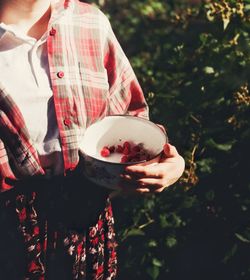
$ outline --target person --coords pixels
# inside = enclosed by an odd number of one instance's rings
[[[81,160],[79,153],[80,143],[86,128],[96,121],[108,115],[125,114],[148,118],[148,108],[140,86],[130,65],[113,32],[107,17],[98,9],[92,5],[73,0],[0,0],[0,62],[1,68],[0,91],[0,256],[0,278],[5,280],[38,279],[82,279],[115,279],[117,275],[117,258],[113,216],[109,190],[92,184],[78,171]],[[122,175],[123,187],[138,193],[159,193],[179,179],[184,169],[184,161],[174,146],[166,143],[160,162],[153,166],[141,166],[133,165]]]

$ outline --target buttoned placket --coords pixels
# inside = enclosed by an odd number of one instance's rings
[[[65,115],[63,119],[63,123],[65,126],[65,130],[68,130],[66,129],[70,128],[72,122],[71,121],[70,117]],[[57,33],[57,32],[56,28],[52,26],[49,32],[49,35],[53,38],[51,39],[55,39],[52,37],[55,37]],[[59,79],[63,79],[65,75],[63,71],[61,70],[59,70],[56,74],[57,78]]]
[[[63,87],[59,86],[68,84],[67,79],[69,78],[65,72],[64,67],[65,60],[58,58],[64,54],[59,53],[55,54],[53,53],[57,48],[57,44],[60,42],[62,34],[61,35],[60,24],[56,24],[60,21],[61,17],[67,18],[69,15],[69,19],[71,22],[71,13],[74,9],[75,1],[69,1],[65,0],[64,10],[62,10],[57,14],[53,14],[48,27],[49,32],[48,40],[47,38],[48,55],[51,77],[52,89],[54,89],[54,93],[55,111],[59,130],[60,138],[60,142],[62,147],[62,151],[64,162],[64,174],[67,174],[68,170],[73,170],[77,163],[76,159],[76,155],[77,151],[73,152],[76,154],[69,154],[68,151],[71,145],[74,141],[70,138],[70,142],[66,135],[68,135],[70,130],[72,130],[73,123],[75,122],[75,114],[73,108],[70,108],[69,99],[68,101],[66,97],[65,92],[61,92]]]

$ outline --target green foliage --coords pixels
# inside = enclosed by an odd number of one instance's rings
[[[186,159],[186,170],[180,182],[159,195],[143,198],[119,198],[114,201],[120,247],[120,279],[193,279],[250,279],[250,109],[249,85],[250,81],[250,1],[218,0],[213,1],[185,0],[168,1],[158,0],[112,0],[96,2],[109,17],[116,34],[131,62],[146,95],[151,111],[151,119],[166,126],[170,139]]]

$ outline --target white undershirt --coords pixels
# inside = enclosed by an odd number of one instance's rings
[[[40,40],[19,33],[11,27],[1,23],[0,26],[0,32],[5,34],[0,38],[0,61],[1,73],[0,78],[1,82],[19,108],[23,116],[32,141],[39,154],[42,159],[43,163],[47,167],[54,163],[49,162],[49,155],[57,153],[55,169],[59,169],[54,173],[60,173],[62,169],[61,146],[60,147],[58,127],[56,122],[54,106],[51,87],[46,46],[47,34],[44,34]],[[52,161],[55,161],[54,156]]]

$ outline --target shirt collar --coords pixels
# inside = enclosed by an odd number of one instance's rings
[[[20,40],[33,44],[36,42],[36,39],[28,36],[16,30],[11,25],[7,25],[3,23],[0,23],[0,41],[4,39],[6,37],[11,38],[15,38],[16,40]],[[1,35],[2,33],[2,37]]]
[[[57,21],[62,17],[66,15],[66,14],[74,9],[74,0],[52,0],[51,3],[51,8],[52,8],[51,12],[51,16],[49,25],[53,24]]]

